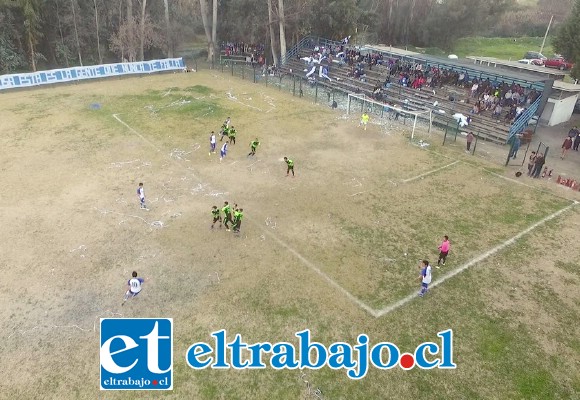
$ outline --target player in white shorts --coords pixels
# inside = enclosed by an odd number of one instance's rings
[[[124,297],[122,305],[130,298],[132,298],[138,295],[142,289],[142,284],[144,283],[144,279],[137,276],[138,275],[136,271],[132,271],[132,277],[128,282],[128,289],[125,294]]]
[[[143,183],[139,183],[139,186],[137,190],[137,194],[139,198],[140,202],[140,205],[141,209],[146,209],[145,200],[144,190]]]

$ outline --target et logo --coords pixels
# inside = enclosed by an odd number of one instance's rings
[[[100,320],[100,382],[101,390],[173,390],[173,323],[172,319],[161,318],[157,319],[115,319],[108,318]]]

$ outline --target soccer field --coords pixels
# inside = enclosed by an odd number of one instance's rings
[[[127,399],[168,397],[190,399],[368,399],[407,398],[474,399],[479,398],[522,399],[579,398],[580,310],[580,248],[575,243],[580,216],[574,192],[551,192],[533,182],[504,176],[504,170],[451,147],[442,148],[424,131],[417,135],[432,144],[424,148],[409,140],[410,126],[381,127],[373,115],[367,131],[357,127],[359,120],[272,88],[243,81],[218,72],[204,71],[196,73],[159,75],[0,94],[2,191],[1,206],[3,246],[0,343],[0,399]],[[456,370],[370,370],[365,379],[351,381],[342,370],[192,370],[184,359],[190,344],[210,340],[210,333],[225,328],[230,338],[239,333],[250,342],[296,342],[295,332],[310,328],[314,340],[326,344],[342,341],[355,344],[358,335],[365,332],[373,342],[391,341],[407,352],[426,341],[437,341],[437,332],[453,328]],[[99,392],[99,318],[169,317],[174,321],[174,385],[171,393]],[[428,259],[435,266],[442,235],[449,235],[452,247],[446,265],[433,270],[433,287],[423,299],[415,296],[420,287],[418,259]],[[240,235],[211,226],[211,206],[221,207],[226,200],[245,209]],[[224,159],[209,153],[209,131],[216,131],[229,115],[239,135]],[[132,270],[146,279],[142,294],[120,306]],[[135,189],[143,181],[149,211],[141,210]],[[296,177],[286,177],[285,156],[294,160]],[[254,157],[248,157],[249,142],[258,136],[260,144]]]

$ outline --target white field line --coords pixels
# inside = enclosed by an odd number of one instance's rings
[[[259,226],[263,233],[269,236],[277,242],[281,246],[285,248],[301,261],[305,265],[310,269],[319,275],[332,286],[337,289],[355,304],[372,315],[376,317],[376,311],[354,296],[335,281],[323,272],[311,262],[299,253],[299,252],[288,245],[269,230],[262,227],[261,224],[253,223],[255,225]],[[135,130],[123,121],[115,113],[114,115],[115,119],[134,133],[140,137],[158,151],[161,151],[155,145],[151,143]],[[205,184],[196,174],[195,177],[202,185]],[[253,222],[250,218],[246,217],[249,222]],[[179,164],[177,160],[172,160]],[[213,185],[208,185],[213,187]]]
[[[443,283],[447,280],[464,271],[507,247],[513,244],[523,236],[527,234],[539,226],[553,219],[578,204],[575,200],[573,203],[535,223],[511,238],[462,265],[462,266],[443,275],[442,277],[431,284],[430,289]],[[405,305],[418,297],[416,293],[414,293],[380,310],[375,310],[374,316],[381,317]]]
[[[522,185],[526,187],[534,189],[539,190],[538,188],[532,185],[530,185],[524,182],[511,178],[505,176],[488,170],[484,168],[482,168],[483,170],[492,175],[505,180]]]
[[[304,264],[310,269],[315,272],[319,275],[327,282],[332,286],[339,290],[343,294],[350,300],[361,308],[366,311],[373,316],[378,317],[377,311],[368,306],[345,289],[338,283],[323,272],[311,262],[303,256],[297,251],[284,242],[271,232],[262,228],[263,232],[270,237],[275,240],[278,244],[286,249],[290,252],[296,257]]]
[[[143,136],[137,131],[122,120],[117,116],[120,114],[113,114],[113,116],[117,121],[123,125],[132,132],[138,136],[152,147],[158,152],[161,150],[154,144]]]
[[[437,172],[444,169],[448,168],[460,162],[460,160],[456,160],[456,161],[438,168],[410,178],[402,180],[403,183],[407,183],[421,178]]]

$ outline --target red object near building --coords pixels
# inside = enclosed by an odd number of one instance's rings
[[[544,62],[544,66],[551,68],[556,68],[560,70],[569,70],[573,68],[574,64],[566,60],[562,57],[558,57],[550,59],[549,59]]]

